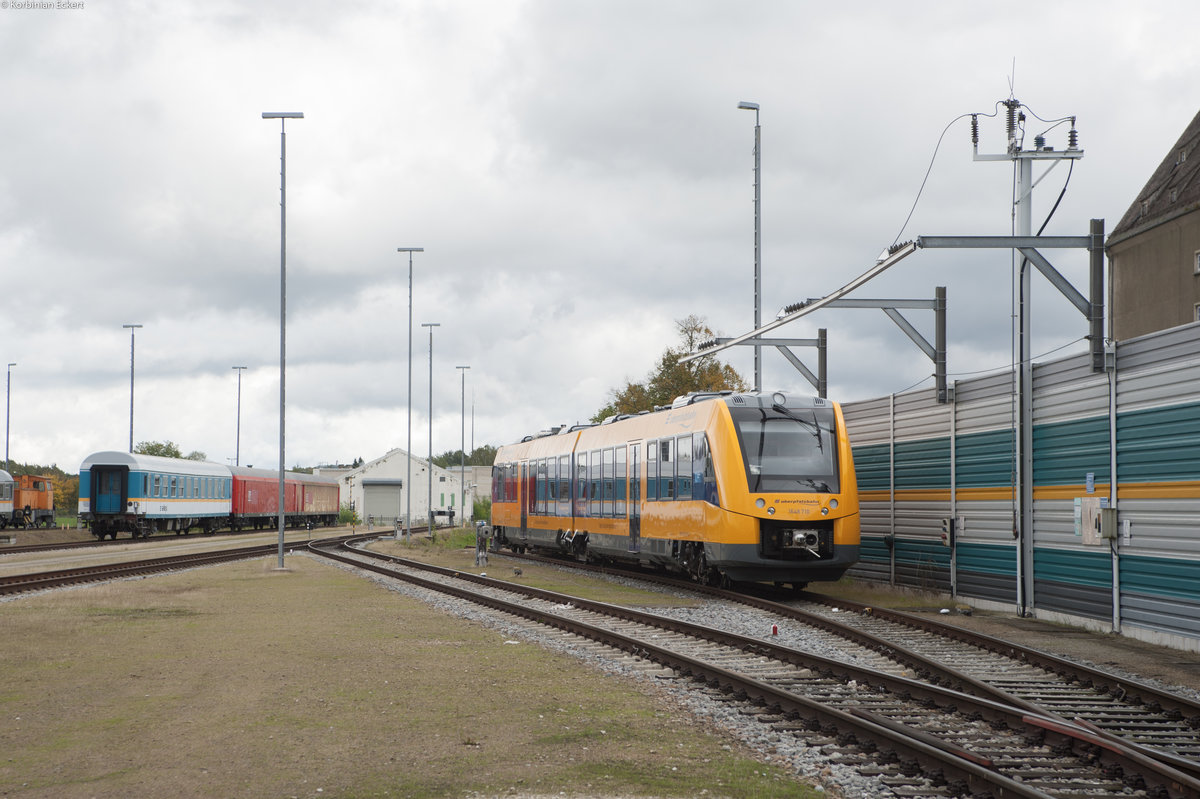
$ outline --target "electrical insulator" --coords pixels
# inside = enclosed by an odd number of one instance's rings
[[[1018,105],[1017,101],[1013,100],[1005,101],[1006,109],[1006,124],[1008,139],[1014,138],[1015,132],[1015,116]]]
[[[971,114],[971,140],[973,145],[978,145],[979,137],[978,116],[975,114]]]
[[[1041,135],[1035,135],[1034,142],[1035,150],[1041,151],[1045,146],[1045,137]]]
[[[1068,135],[1068,148],[1073,150],[1078,148],[1078,133],[1075,127],[1075,121],[1073,117],[1072,121],[1072,125]]]

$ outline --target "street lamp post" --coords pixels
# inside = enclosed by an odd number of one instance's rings
[[[262,112],[262,119],[279,119],[281,123],[281,176],[280,187],[281,199],[280,288],[280,374],[279,443],[278,507],[277,511],[278,527],[278,568],[284,569],[284,535],[286,523],[285,490],[284,474],[285,466],[286,332],[286,135],[285,128],[287,119],[301,119],[305,117],[302,112]]]
[[[231,368],[237,371],[237,420],[236,431],[235,454],[235,466],[240,466],[240,414],[241,392],[242,371],[249,367],[246,366],[234,366]]]
[[[753,110],[755,114],[754,177],[754,329],[758,330],[761,326],[761,196],[760,192],[761,142],[759,118],[759,103],[743,101],[738,103],[738,108],[744,110]],[[761,345],[757,343],[753,346],[754,354],[754,391],[762,391]]]
[[[408,287],[408,358],[407,417],[406,472],[406,479],[402,489],[405,495],[406,501],[404,539],[409,541],[411,533],[411,460],[412,440],[411,429],[412,407],[412,283],[413,279],[412,264],[412,253],[417,252],[423,252],[424,248],[408,247],[397,248],[397,252],[407,252],[409,256]]]
[[[460,448],[460,521],[465,522],[465,495],[466,491],[465,472],[465,375],[470,366],[456,366],[460,371],[462,379],[461,400],[460,435],[461,439]]]
[[[9,432],[10,420],[11,398],[11,368],[17,365],[16,362],[8,363],[7,376],[6,399],[6,429],[5,452],[5,470],[10,469],[9,458]]]
[[[130,423],[129,446],[129,452],[133,454],[134,448],[134,383],[135,361],[135,330],[144,326],[140,324],[125,324],[121,326],[126,329],[130,329],[131,339],[130,372]]]
[[[428,488],[427,504],[428,520],[428,527],[431,540],[436,540],[432,503],[432,479],[433,475],[432,468],[432,425],[433,407],[432,403],[433,389],[433,328],[439,326],[441,323],[422,323],[421,327],[429,327],[429,436],[427,478]]]

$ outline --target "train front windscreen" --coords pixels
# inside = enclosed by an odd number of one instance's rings
[[[749,491],[753,493],[840,493],[835,415],[832,408],[791,409],[776,405],[771,408],[730,408],[746,468]]]

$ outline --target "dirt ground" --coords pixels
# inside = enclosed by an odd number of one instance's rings
[[[654,690],[587,669],[575,660],[451,616],[359,576],[301,555],[291,555],[283,572],[272,558],[0,601],[0,797],[71,799],[142,796],[203,797],[525,797],[533,795],[617,797],[751,797],[816,796],[786,774],[755,759],[735,741],[701,726]]]

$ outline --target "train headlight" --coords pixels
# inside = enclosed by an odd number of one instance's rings
[[[774,515],[776,510],[774,506],[773,506],[767,509],[768,516],[769,515]]]
[[[832,509],[836,509],[838,506],[838,501],[835,499],[831,499],[829,503],[829,507]]]
[[[761,498],[756,499],[755,503],[757,508],[762,509],[765,505],[765,499]]]
[[[828,515],[829,511],[829,507],[823,507],[821,510],[821,515],[824,515],[822,516]]]

